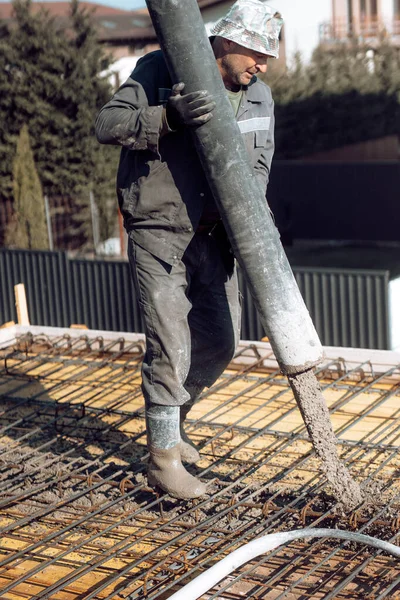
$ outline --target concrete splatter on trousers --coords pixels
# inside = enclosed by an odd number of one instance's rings
[[[219,243],[211,235],[196,233],[180,262],[175,266],[171,266],[130,240],[128,251],[132,274],[146,327],[146,352],[142,369],[142,388],[146,402],[168,406],[181,406],[191,399],[189,390],[193,388],[200,389],[211,386],[218,378],[232,359],[239,339],[240,327],[240,305],[236,269],[230,272]]]

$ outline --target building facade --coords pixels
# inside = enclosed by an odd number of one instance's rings
[[[350,37],[354,37],[365,41],[372,44],[383,37],[388,36],[395,42],[400,43],[400,0],[332,0],[332,16],[331,20],[324,23],[321,28],[321,37],[323,41],[335,40],[343,40]]]

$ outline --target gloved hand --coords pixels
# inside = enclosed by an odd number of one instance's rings
[[[172,88],[172,93],[166,105],[166,115],[169,127],[174,130],[182,126],[198,126],[203,124],[212,118],[212,110],[217,106],[215,102],[206,90],[202,90],[182,95],[185,84],[181,82],[176,84]]]

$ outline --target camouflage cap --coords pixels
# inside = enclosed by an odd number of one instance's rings
[[[235,42],[240,45],[249,48],[258,52],[278,58],[279,54],[279,36],[283,21],[280,14],[260,0],[237,0],[232,6],[228,13],[213,26],[211,30],[211,35],[220,36]]]

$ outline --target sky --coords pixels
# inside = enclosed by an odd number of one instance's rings
[[[146,6],[145,0],[88,0],[95,3],[111,6],[120,9],[129,10],[134,10],[138,8],[142,8]],[[8,2],[11,0],[0,0],[0,2]],[[46,1],[42,0],[40,1]]]
[[[145,0],[89,0],[95,3],[111,6],[115,8],[127,10],[134,10],[140,8],[142,8],[146,6]]]

